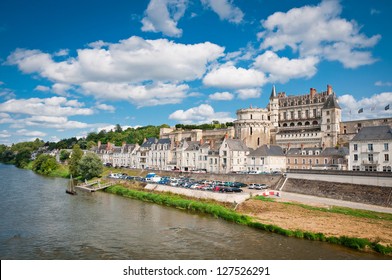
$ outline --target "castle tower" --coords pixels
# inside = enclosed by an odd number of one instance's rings
[[[270,144],[270,135],[271,123],[269,119],[269,113],[267,109],[255,108],[251,107],[247,109],[240,109],[236,112],[238,120],[234,121],[235,137],[236,139],[240,139],[244,141],[247,147],[255,149],[265,144]]]
[[[327,98],[321,111],[322,111],[321,130],[323,133],[322,141],[322,145],[326,147],[333,147],[337,145],[338,141],[338,135],[340,131],[341,113],[341,109],[337,101],[336,96],[332,89],[331,85],[328,85],[327,90],[328,98]]]
[[[270,97],[270,101],[268,105],[269,115],[272,126],[277,129],[278,128],[278,124],[279,118],[278,119],[279,113],[279,100],[276,93],[275,85],[273,85]]]

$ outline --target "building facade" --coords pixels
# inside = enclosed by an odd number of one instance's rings
[[[373,126],[362,128],[354,138],[349,143],[350,154],[349,161],[349,170],[356,171],[370,171],[391,172],[392,166],[392,130],[390,126]]]

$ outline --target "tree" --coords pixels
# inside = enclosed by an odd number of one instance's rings
[[[87,142],[87,149],[89,150],[95,146],[96,146],[96,143],[95,142],[90,140],[90,141]]]
[[[63,162],[69,159],[70,155],[70,152],[66,150],[61,150],[60,153],[60,161]]]
[[[119,125],[121,124],[116,124],[115,128],[115,132],[117,133],[121,133],[123,130],[121,126]]]
[[[83,178],[88,180],[95,177],[99,176],[102,173],[103,169],[103,165],[101,159],[96,154],[92,153],[87,153],[87,154],[83,156],[79,163],[79,171]]]
[[[15,157],[15,165],[18,167],[22,168],[26,167],[31,160],[31,149],[26,147],[27,148],[24,148],[17,153]]]
[[[73,146],[73,148],[70,160],[69,161],[69,170],[70,174],[74,177],[76,177],[80,175],[79,168],[79,163],[83,155],[83,151],[81,150],[80,146],[76,144],[76,145]]]
[[[55,158],[56,157],[51,156],[47,154],[42,154],[37,157],[33,164],[33,170],[40,174],[49,175],[50,173],[58,168],[58,164]]]

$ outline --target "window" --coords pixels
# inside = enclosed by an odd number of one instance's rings
[[[358,166],[353,166],[353,169],[351,170],[356,171],[360,171],[360,167]]]
[[[369,162],[373,162],[373,154],[368,154],[368,158]]]
[[[291,118],[292,119],[294,119],[294,111],[292,111],[290,112]]]
[[[305,159],[302,159],[302,164],[305,164],[306,163]]]
[[[373,151],[373,144],[368,144],[368,149],[369,151]]]
[[[383,172],[391,172],[392,170],[391,166],[383,166]]]
[[[353,146],[353,150],[356,151],[358,150],[358,144],[354,144]]]
[[[316,159],[315,161],[318,166],[319,163],[319,159]]]
[[[287,164],[290,164],[290,159],[287,159]]]
[[[250,119],[253,119],[253,117],[251,113],[250,115]]]
[[[257,146],[260,146],[260,137],[258,137],[257,140]]]
[[[384,150],[387,151],[389,150],[389,144],[388,143],[384,143]]]
[[[294,159],[294,163],[297,164],[298,162],[298,160],[296,159]]]
[[[326,115],[330,115],[330,111],[326,111]]]
[[[312,159],[309,159],[308,161],[311,166],[312,163]]]
[[[358,161],[358,154],[354,154],[354,161]]]
[[[253,135],[253,131],[251,126],[250,129],[250,135]]]
[[[389,154],[384,154],[384,161],[389,161]]]
[[[327,164],[328,163],[328,159],[326,157],[324,160],[324,164]]]
[[[328,123],[330,123],[330,119],[328,117],[327,122]]]
[[[316,117],[317,115],[317,110],[315,109],[313,109],[313,117]]]

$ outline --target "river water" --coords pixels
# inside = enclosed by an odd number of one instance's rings
[[[0,222],[0,259],[7,259],[116,259],[120,260],[131,259],[147,260],[152,259],[272,259],[384,259],[381,255],[364,253],[325,243],[285,237],[234,224],[207,216],[187,212],[176,209],[139,201],[101,192],[91,193],[80,192],[75,196],[65,194],[67,180],[59,178],[49,178],[35,174],[31,171],[19,169],[13,166],[0,164]]]

